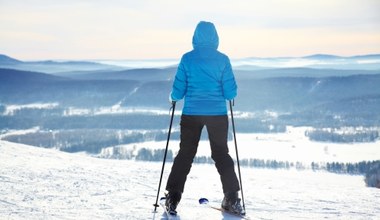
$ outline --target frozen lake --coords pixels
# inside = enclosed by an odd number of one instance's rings
[[[50,149],[45,149],[7,142],[0,140],[0,213],[1,219],[163,219],[161,207],[156,214],[152,213],[156,195],[161,167],[161,163],[140,162],[99,159],[80,154],[69,154]],[[252,219],[380,219],[380,190],[366,187],[362,176],[341,175],[323,172],[242,168],[243,183],[247,213]],[[196,164],[189,175],[182,201],[178,209],[182,219],[229,219],[216,211],[205,208],[197,208],[197,200],[201,197],[207,197],[213,205],[217,205],[221,202],[222,196],[221,187],[218,175],[214,166]],[[163,190],[171,164],[167,163],[165,172],[162,190]]]

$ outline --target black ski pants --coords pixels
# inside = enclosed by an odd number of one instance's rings
[[[182,115],[180,125],[180,148],[178,153],[174,160],[174,162],[167,183],[166,190],[170,192],[183,192],[187,176],[189,174],[193,160],[196,154],[203,127],[206,126],[211,148],[211,156],[215,163],[215,165],[220,176],[224,193],[231,192],[236,192],[240,190],[239,183],[234,168],[234,163],[229,153],[227,144],[228,132],[228,115],[208,116],[204,116]]]

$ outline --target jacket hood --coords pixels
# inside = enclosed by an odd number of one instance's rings
[[[194,32],[192,43],[194,49],[202,47],[217,49],[219,44],[219,38],[215,27],[213,23],[204,21],[200,21],[202,22],[199,22]]]

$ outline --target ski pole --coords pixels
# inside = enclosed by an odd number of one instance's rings
[[[233,131],[234,141],[236,154],[237,162],[238,171],[240,183],[241,194],[242,198],[243,208],[245,212],[245,204],[243,190],[242,179],[241,175],[240,166],[239,158],[237,145],[236,134],[234,121],[233,112],[233,100],[230,100],[229,103],[230,103],[230,107],[231,119]]]
[[[157,194],[156,201],[154,205],[154,212],[156,212],[158,205],[159,207],[158,202],[159,196],[162,180],[164,170],[168,148],[171,132],[172,125],[174,116],[176,102],[174,100],[172,103],[171,110],[172,110],[170,122],[169,129],[168,133],[166,146],[165,150],[164,155],[161,172]]]

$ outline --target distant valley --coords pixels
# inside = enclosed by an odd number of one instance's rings
[[[73,151],[88,151],[95,152],[104,147],[125,143],[164,139],[168,121],[169,106],[168,97],[176,70],[176,66],[131,68],[86,61],[65,62],[47,61],[23,62],[1,54],[0,59],[0,129],[4,134],[11,130],[25,130],[38,127],[38,131],[31,134],[23,134],[4,137],[9,140],[48,147],[56,147]],[[326,68],[305,66],[287,67],[264,67],[258,68],[254,64],[264,60],[251,58],[246,60],[235,61],[235,76],[238,83],[238,96],[235,101],[236,120],[238,132],[248,133],[255,132],[284,132],[287,126],[309,126],[317,129],[351,127],[371,128],[368,134],[374,135],[372,127],[380,127],[380,55],[349,57],[345,62],[353,61],[340,69],[335,69],[327,64]],[[315,60],[313,65],[322,60],[326,63],[336,63],[341,57],[316,55],[301,59]],[[95,141],[85,135],[86,131],[99,139]],[[272,64],[280,61],[286,58],[277,58]],[[120,132],[126,134],[120,139]],[[176,109],[180,110],[182,101]],[[264,61],[270,64],[270,58]],[[178,139],[178,132],[173,136]],[[56,134],[53,140],[52,132]],[[362,59],[362,66],[358,64]]]

